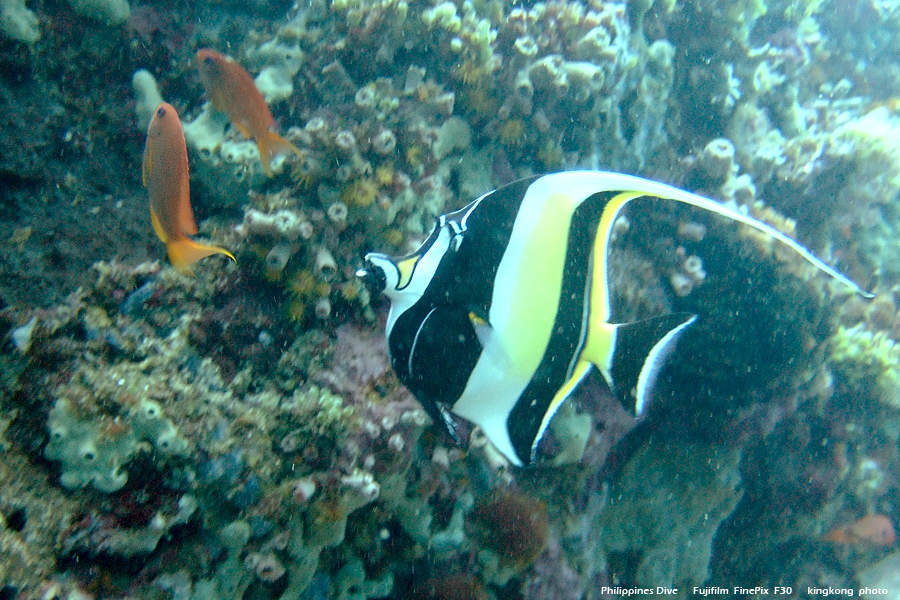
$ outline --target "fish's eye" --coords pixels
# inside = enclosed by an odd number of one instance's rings
[[[159,107],[156,114],[158,118],[162,118],[166,116],[166,111],[165,107]]]
[[[212,56],[206,56],[204,59],[204,63],[210,65],[214,63],[214,60]]]

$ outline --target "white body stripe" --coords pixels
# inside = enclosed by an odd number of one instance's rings
[[[410,376],[413,376],[413,365],[416,348],[420,335],[428,320],[437,309],[436,307],[431,309],[425,317],[417,330],[410,348],[407,369]]]

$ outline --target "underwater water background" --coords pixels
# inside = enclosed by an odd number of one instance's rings
[[[641,595],[900,598],[900,555],[893,532],[900,518],[900,234],[900,3],[889,0],[659,0],[507,3],[496,0],[160,1],[118,0],[0,0],[0,331],[0,600],[39,598],[569,600]],[[622,407],[599,376],[590,376],[558,413],[578,436],[556,425],[552,460],[526,469],[512,466],[478,430],[462,445],[443,433],[396,377],[384,342],[388,303],[356,276],[368,251],[401,255],[416,249],[438,217],[521,177],[578,169],[609,170],[660,181],[720,201],[777,228],[876,295],[872,300],[854,294],[772,239],[703,210],[659,199],[635,199],[615,224],[608,258],[614,321],[625,322],[679,311],[698,315],[661,369],[648,413],[637,419]],[[183,146],[147,146],[148,129],[163,101],[178,112],[190,174],[189,196],[175,178],[154,206],[179,222],[192,208],[201,240],[231,252],[194,263],[191,277],[173,267],[150,219],[147,155],[181,161]],[[221,52],[250,74],[256,88],[203,85],[196,53],[205,47]],[[271,129],[300,152],[280,147],[267,175],[256,141]]]

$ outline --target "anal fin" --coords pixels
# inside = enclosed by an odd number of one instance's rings
[[[156,212],[151,208],[150,211],[151,217],[151,221],[155,232],[160,240],[164,243],[168,243],[168,237]]]

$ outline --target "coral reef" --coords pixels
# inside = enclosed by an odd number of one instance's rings
[[[113,25],[118,25],[124,23],[130,15],[131,10],[127,0],[68,0],[75,12],[83,16]]]
[[[851,385],[867,384],[876,387],[883,402],[894,407],[900,407],[900,348],[896,347],[895,341],[882,331],[873,332],[866,329],[863,324],[851,328],[841,327],[832,338],[831,347],[831,358],[837,371]]]
[[[91,484],[100,491],[108,493],[121,489],[127,481],[127,474],[122,471],[122,467],[145,442],[162,456],[183,454],[187,449],[187,441],[180,436],[171,420],[165,419],[161,407],[157,402],[147,399],[140,399],[124,419],[116,418],[105,419],[97,414],[80,414],[65,397],[58,399],[50,414],[48,424],[50,440],[44,452],[46,459],[62,462],[61,484],[67,488],[80,488]]]
[[[5,0],[0,6],[0,29],[7,38],[28,44],[34,44],[40,37],[39,21],[36,15],[25,6],[24,0]]]
[[[36,474],[26,454],[14,451],[10,443],[3,439],[4,459],[0,465],[0,580],[6,585],[37,597],[38,582],[50,581],[55,577],[56,561],[62,549],[62,542],[68,529],[77,518],[80,508],[78,501],[70,497],[49,481],[48,477]]]
[[[740,461],[740,453],[733,450],[722,453],[719,448],[680,444],[673,446],[641,449],[625,467],[621,477],[610,491],[611,503],[600,519],[603,543],[610,553],[623,554],[639,550],[641,558],[634,575],[634,583],[642,587],[664,586],[672,587],[681,582],[694,586],[706,581],[714,537],[720,525],[733,511],[742,495],[740,478],[735,468]],[[660,468],[660,463],[667,463],[669,468]],[[687,483],[683,488],[678,482]]]
[[[546,505],[523,494],[507,491],[476,505],[469,513],[469,519],[478,532],[479,545],[495,552],[502,563],[520,569],[529,566],[545,549],[549,536],[549,525]]]

